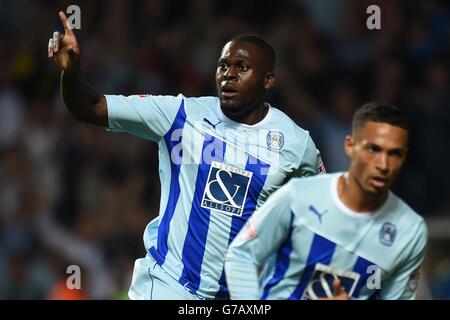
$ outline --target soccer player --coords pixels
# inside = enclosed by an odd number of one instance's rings
[[[345,138],[345,151],[350,159],[349,171],[301,179],[293,179],[274,193],[252,216],[232,243],[225,259],[226,276],[232,299],[368,299],[372,298],[391,299],[414,299],[417,286],[419,273],[427,241],[427,230],[423,219],[389,189],[405,162],[409,132],[407,122],[397,107],[370,103],[358,109],[354,115],[351,135]],[[265,279],[258,279],[258,273],[264,266],[266,258],[276,253],[276,264],[270,271],[264,270],[269,276]]]
[[[130,299],[196,299],[229,298],[223,263],[229,245],[254,210],[262,204],[270,194],[292,177],[314,175],[324,171],[320,156],[308,132],[300,128],[284,113],[264,102],[265,93],[273,87],[275,78],[273,71],[275,56],[273,48],[262,39],[249,35],[239,36],[226,43],[221,52],[216,73],[217,97],[198,97],[143,95],[139,96],[101,95],[86,83],[80,67],[80,48],[64,14],[60,11],[60,18],[65,28],[65,34],[55,33],[49,44],[48,54],[63,71],[61,78],[61,92],[66,107],[78,120],[107,127],[109,131],[127,132],[158,143],[160,164],[161,195],[159,216],[149,223],[144,233],[144,244],[148,255],[136,261],[129,295]]]

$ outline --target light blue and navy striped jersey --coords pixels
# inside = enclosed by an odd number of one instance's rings
[[[331,297],[333,292],[333,279],[339,278],[342,286],[353,299],[414,299],[417,288],[419,269],[423,260],[427,239],[427,230],[423,219],[391,191],[386,201],[377,211],[368,213],[357,213],[346,207],[340,199],[337,192],[337,182],[342,173],[336,173],[301,179],[293,179],[274,193],[252,216],[230,246],[225,262],[226,277],[232,299],[311,299]],[[271,263],[258,278],[258,270],[266,265],[269,257],[275,257]]]
[[[261,205],[271,193],[292,177],[314,175],[323,171],[323,165],[318,152],[308,132],[297,126],[289,117],[279,110],[267,104],[268,112],[264,119],[255,125],[247,125],[234,122],[223,114],[217,97],[188,98],[183,96],[156,96],[148,95],[127,97],[106,95],[110,130],[129,133],[157,142],[159,146],[159,170],[161,185],[160,213],[158,217],[149,223],[144,233],[144,245],[161,266],[181,284],[193,292],[206,298],[228,298],[228,292],[223,265],[228,246],[255,209]]]

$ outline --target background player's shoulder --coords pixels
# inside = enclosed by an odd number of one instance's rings
[[[320,196],[321,201],[326,199],[331,198],[331,186],[332,182],[336,175],[335,173],[333,174],[325,174],[313,176],[303,177],[297,177],[290,179],[286,186],[288,190],[292,205],[291,208],[301,208],[310,203],[316,199]],[[292,209],[295,215],[300,212],[296,209]]]
[[[418,233],[426,235],[427,233],[427,229],[425,221],[423,217],[406,203],[406,202],[392,192],[391,191],[392,203],[392,210],[389,210],[393,216],[392,218],[398,221],[398,224],[402,225],[405,228],[410,230],[412,234],[414,229]]]
[[[297,177],[290,179],[288,183],[291,191],[298,194],[301,192],[302,193],[312,192],[315,193],[322,193],[330,191],[330,186],[333,179],[338,175],[343,173],[333,173],[331,174],[324,174],[312,176],[304,177]]]
[[[392,192],[391,191],[391,196],[394,198],[397,209],[404,215],[406,216],[413,221],[418,223],[424,220],[422,216],[416,211],[412,208],[402,199],[396,195]]]

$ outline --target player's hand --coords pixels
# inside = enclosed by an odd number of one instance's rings
[[[53,37],[49,39],[48,48],[48,57],[53,59],[62,70],[67,71],[71,70],[77,66],[79,62],[80,58],[80,49],[76,37],[71,28],[66,16],[61,10],[59,13],[59,17],[64,27],[64,34],[57,32],[53,32]]]
[[[351,300],[351,299],[345,289],[341,287],[341,283],[339,278],[336,278],[333,282],[334,295],[330,298],[321,298],[317,300]]]

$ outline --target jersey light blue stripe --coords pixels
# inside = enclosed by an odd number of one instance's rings
[[[278,252],[277,257],[275,269],[273,277],[268,281],[265,287],[262,295],[261,300],[266,300],[268,297],[271,288],[277,284],[283,279],[285,274],[288,269],[290,260],[289,258],[292,251],[292,241],[291,237],[292,231],[292,227],[294,216],[293,212],[291,210],[291,217],[289,229],[289,232],[285,241]]]
[[[161,263],[164,263],[168,250],[167,242],[170,229],[170,225],[180,194],[180,188],[179,179],[181,164],[181,160],[177,163],[171,162],[171,170],[170,191],[168,201],[158,229],[158,249],[157,249]],[[164,136],[164,140],[168,150],[169,158],[174,147],[181,142],[182,136],[179,141],[171,141],[172,133],[176,130],[183,129],[186,121],[186,116],[184,104],[184,100],[183,99],[171,128]],[[181,157],[183,151],[181,149]]]
[[[331,260],[336,247],[336,244],[321,236],[315,233],[307,260],[305,269],[299,283],[296,288],[288,299],[291,300],[299,300],[302,296],[303,293],[313,274],[315,267],[316,263],[321,263],[327,265],[329,264]]]
[[[210,209],[201,207],[201,203],[203,194],[207,181],[211,165],[211,159],[204,159],[205,149],[209,147],[210,150],[213,143],[213,156],[215,161],[223,162],[226,145],[223,141],[215,137],[205,134],[205,139],[202,150],[202,160],[198,167],[194,196],[189,217],[188,228],[183,248],[182,256],[183,268],[182,275],[179,282],[195,293],[198,289],[200,284],[200,275],[210,220]]]

